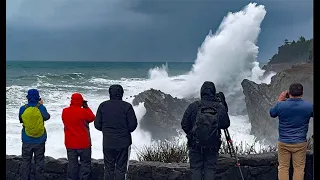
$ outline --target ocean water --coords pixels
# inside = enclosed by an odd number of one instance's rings
[[[121,84],[125,91],[124,100],[131,103],[133,99],[132,96],[151,88],[155,88],[179,98],[190,97],[199,97],[199,90],[203,82],[207,80],[212,81],[216,84],[218,91],[224,92],[227,100],[233,107],[230,113],[231,125],[229,129],[231,135],[235,142],[253,143],[254,138],[250,133],[251,126],[246,115],[240,114],[243,109],[244,99],[240,82],[245,78],[252,80],[258,83],[269,83],[272,75],[262,79],[264,71],[260,69],[261,64],[256,61],[258,54],[258,48],[256,44],[260,30],[260,25],[266,13],[265,7],[254,4],[250,4],[240,11],[235,13],[230,13],[226,16],[215,34],[209,33],[198,51],[197,58],[191,63],[173,62],[128,62],[124,63],[116,62],[29,62],[7,61],[6,82],[6,154],[12,154],[17,155],[21,154],[21,132],[22,126],[19,122],[18,117],[19,107],[27,102],[26,97],[27,90],[31,88],[37,88],[51,116],[50,120],[45,123],[48,134],[48,139],[46,145],[46,155],[57,158],[66,157],[64,142],[63,124],[61,118],[62,109],[69,105],[71,93],[81,92],[94,112],[101,102],[108,99],[108,89],[111,84]],[[141,130],[139,126],[133,134],[133,151],[130,159],[136,159],[137,150],[152,143],[149,132]],[[90,129],[92,141],[92,158],[103,158],[102,147],[102,134],[94,128],[93,124],[90,124]],[[138,120],[145,114],[145,109],[143,103],[134,107]],[[176,139],[182,142],[186,140],[183,134]]]

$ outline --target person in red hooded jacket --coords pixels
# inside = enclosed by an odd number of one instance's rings
[[[72,180],[76,180],[80,179],[82,180],[86,180],[90,179],[91,167],[91,140],[90,136],[89,123],[94,122],[95,116],[92,111],[88,106],[86,101],[85,101],[80,93],[74,93],[71,97],[71,103],[69,107],[63,109],[62,116],[62,120],[64,125],[65,139],[65,145],[67,150],[68,164],[68,179]],[[79,173],[78,157],[81,163],[80,171]]]

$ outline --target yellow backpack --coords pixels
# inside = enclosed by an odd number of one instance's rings
[[[42,115],[39,109],[40,104],[39,103],[34,107],[32,107],[28,105],[25,105],[25,110],[21,116],[22,118],[24,128],[27,135],[34,138],[38,138],[42,136],[43,135],[45,131],[44,122]]]

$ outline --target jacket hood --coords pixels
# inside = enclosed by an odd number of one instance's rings
[[[122,100],[122,99],[124,92],[124,91],[121,85],[111,85],[109,89],[109,93],[111,101],[112,100]]]
[[[29,91],[28,89],[27,96],[28,102],[34,103],[39,102],[40,99],[39,92],[37,89],[30,89]]]
[[[214,83],[209,81],[205,81],[207,82],[204,82],[201,88],[200,97],[201,95],[201,100],[206,100],[213,101],[215,99],[216,89]]]
[[[74,93],[73,95],[72,93],[71,100],[71,105],[76,106],[80,106],[81,107],[83,103],[83,99],[84,100],[82,95],[79,93]]]

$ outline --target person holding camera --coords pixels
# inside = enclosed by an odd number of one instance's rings
[[[20,107],[19,112],[19,121],[23,124],[22,135],[22,153],[21,176],[21,180],[28,180],[30,177],[30,171],[32,158],[34,155],[34,161],[36,166],[35,173],[35,180],[45,180],[44,173],[44,163],[45,143],[47,139],[47,133],[44,125],[44,121],[50,120],[50,115],[47,111],[45,106],[43,105],[43,101],[40,97],[39,93],[37,89],[29,89],[26,98],[28,99],[28,103],[25,105]]]
[[[218,152],[220,148],[221,144],[221,129],[227,129],[230,125],[230,120],[228,114],[228,108],[223,93],[216,94],[216,90],[215,86],[213,82],[205,81],[202,86],[200,94],[202,100],[191,103],[186,110],[183,116],[181,123],[182,129],[186,133],[188,141],[189,156],[191,175],[191,180],[210,180],[215,179],[216,163],[219,155]]]
[[[291,156],[294,170],[293,177],[294,180],[304,180],[304,171],[306,159],[307,143],[307,135],[309,123],[310,118],[313,117],[313,103],[302,100],[303,90],[303,86],[299,83],[292,83],[289,88],[289,92],[287,91],[281,93],[278,99],[278,103],[270,109],[270,116],[274,118],[278,117],[279,121],[279,125],[278,129],[279,133],[278,146],[278,180],[289,180],[289,171]]]
[[[70,180],[79,180],[77,179],[85,180],[89,180],[91,171],[91,140],[90,135],[89,124],[95,120],[95,116],[92,111],[88,106],[87,101],[85,101],[80,93],[74,93],[71,97],[71,102],[69,107],[63,109],[62,114],[62,119],[64,126],[65,140],[65,144],[67,151],[68,165],[68,169],[67,178]],[[79,165],[78,160],[79,156],[81,165],[80,168],[80,173],[79,170]]]

